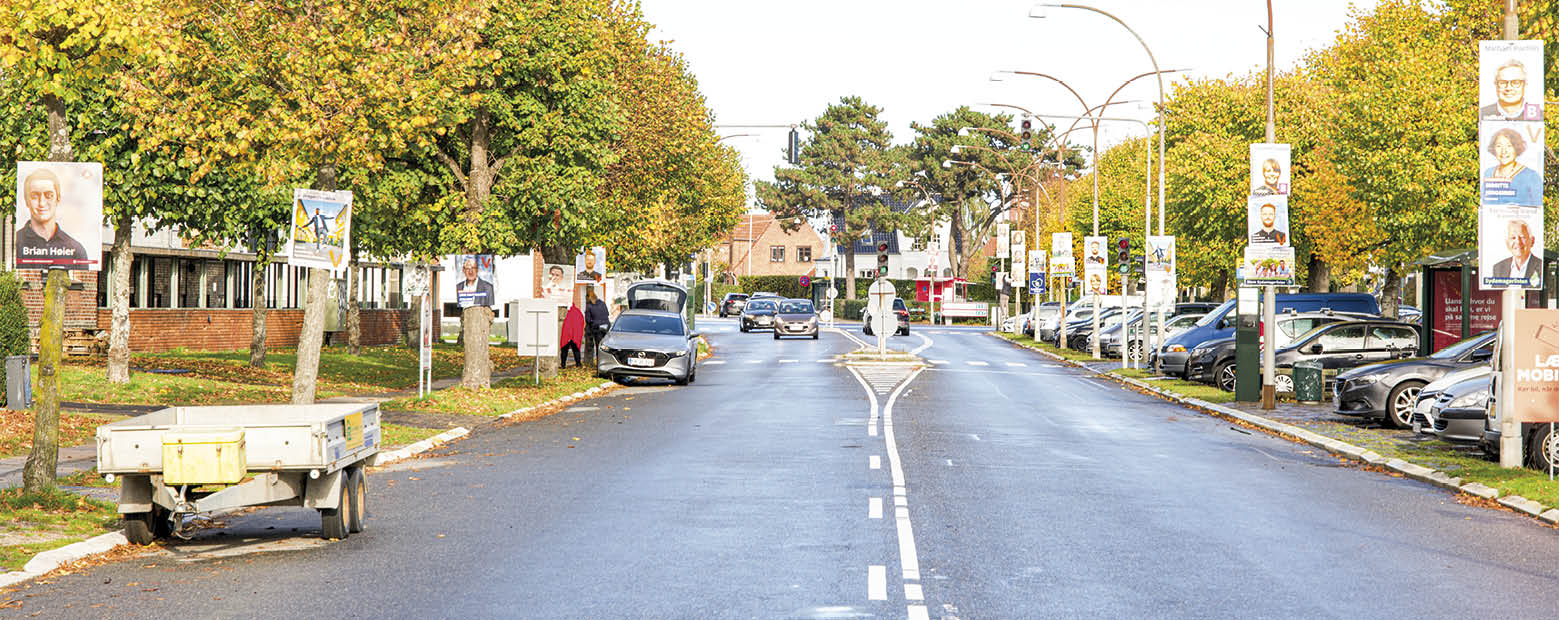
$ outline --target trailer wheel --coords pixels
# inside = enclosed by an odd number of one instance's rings
[[[366,477],[361,467],[355,467],[350,470],[348,482],[351,498],[351,508],[348,520],[348,533],[359,533],[364,530],[366,518]]]
[[[165,539],[173,535],[174,527],[171,511],[159,505],[154,504],[151,513],[152,525],[152,532],[155,538]]]
[[[348,516],[351,511],[350,493],[347,481],[342,482],[338,507],[333,509],[329,508],[319,509],[322,523],[322,537],[328,539],[346,539],[348,535]]]
[[[126,538],[132,543],[138,545],[150,545],[155,539],[153,529],[154,515],[150,512],[139,512],[137,513],[126,513],[122,515]]]

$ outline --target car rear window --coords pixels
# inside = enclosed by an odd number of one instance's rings
[[[612,331],[664,335],[684,335],[682,320],[678,317],[624,314],[612,325]]]
[[[1315,342],[1322,345],[1324,351],[1354,350],[1362,350],[1365,346],[1365,325],[1346,325],[1323,332]]]
[[[763,300],[751,300],[746,305],[746,310],[775,310],[775,302]]]
[[[1418,339],[1416,331],[1409,327],[1403,326],[1380,325],[1371,327],[1367,344],[1370,349],[1399,349],[1416,348]]]
[[[746,300],[749,296],[745,294],[728,294],[727,299],[731,300],[736,301]]]
[[[806,301],[787,301],[780,304],[778,312],[786,314],[803,314],[812,313],[813,309],[811,303]]]

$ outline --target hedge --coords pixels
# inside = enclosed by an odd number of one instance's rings
[[[785,275],[743,276],[738,278],[739,284],[715,284],[712,290],[714,299],[718,302],[728,293],[738,293],[771,292],[785,297],[800,298],[810,298],[809,290],[801,287],[798,276]],[[988,284],[971,284],[967,286],[968,300],[975,301],[996,302],[995,288]],[[909,279],[890,279],[898,295],[908,300],[914,298],[915,280]],[[856,299],[866,300],[873,279],[867,278],[856,278]],[[845,284],[842,278],[838,278],[835,286],[840,290],[840,298],[844,298]],[[813,286],[826,288],[826,279],[814,279]]]

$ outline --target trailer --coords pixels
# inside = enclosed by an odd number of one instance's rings
[[[339,404],[172,407],[98,427],[96,436],[98,470],[109,481],[120,480],[119,512],[123,517],[127,538],[140,545],[157,539],[179,534],[184,515],[251,506],[300,506],[319,510],[324,538],[339,539],[363,530],[366,513],[365,467],[380,447],[379,409],[376,404]]]

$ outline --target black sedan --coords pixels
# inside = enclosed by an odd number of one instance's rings
[[[1456,343],[1428,357],[1364,365],[1338,374],[1334,391],[1334,405],[1336,414],[1382,420],[1394,428],[1409,428],[1419,392],[1425,385],[1449,373],[1480,363],[1487,363],[1493,352],[1495,333],[1490,331]]]
[[[748,332],[754,329],[772,329],[774,319],[778,306],[777,300],[769,298],[760,299],[752,298],[747,301],[739,319],[739,331]]]
[[[1416,356],[1419,344],[1419,333],[1417,325],[1387,320],[1361,320],[1336,322],[1315,328],[1299,337],[1289,346],[1278,349],[1275,353],[1275,367],[1292,369],[1297,362],[1307,361],[1319,363],[1323,371],[1338,372],[1372,363]],[[1293,391],[1292,376],[1280,375],[1275,379],[1277,391]]]
[[[742,293],[727,293],[724,297],[719,307],[719,316],[723,318],[730,315],[741,315],[749,295]]]

